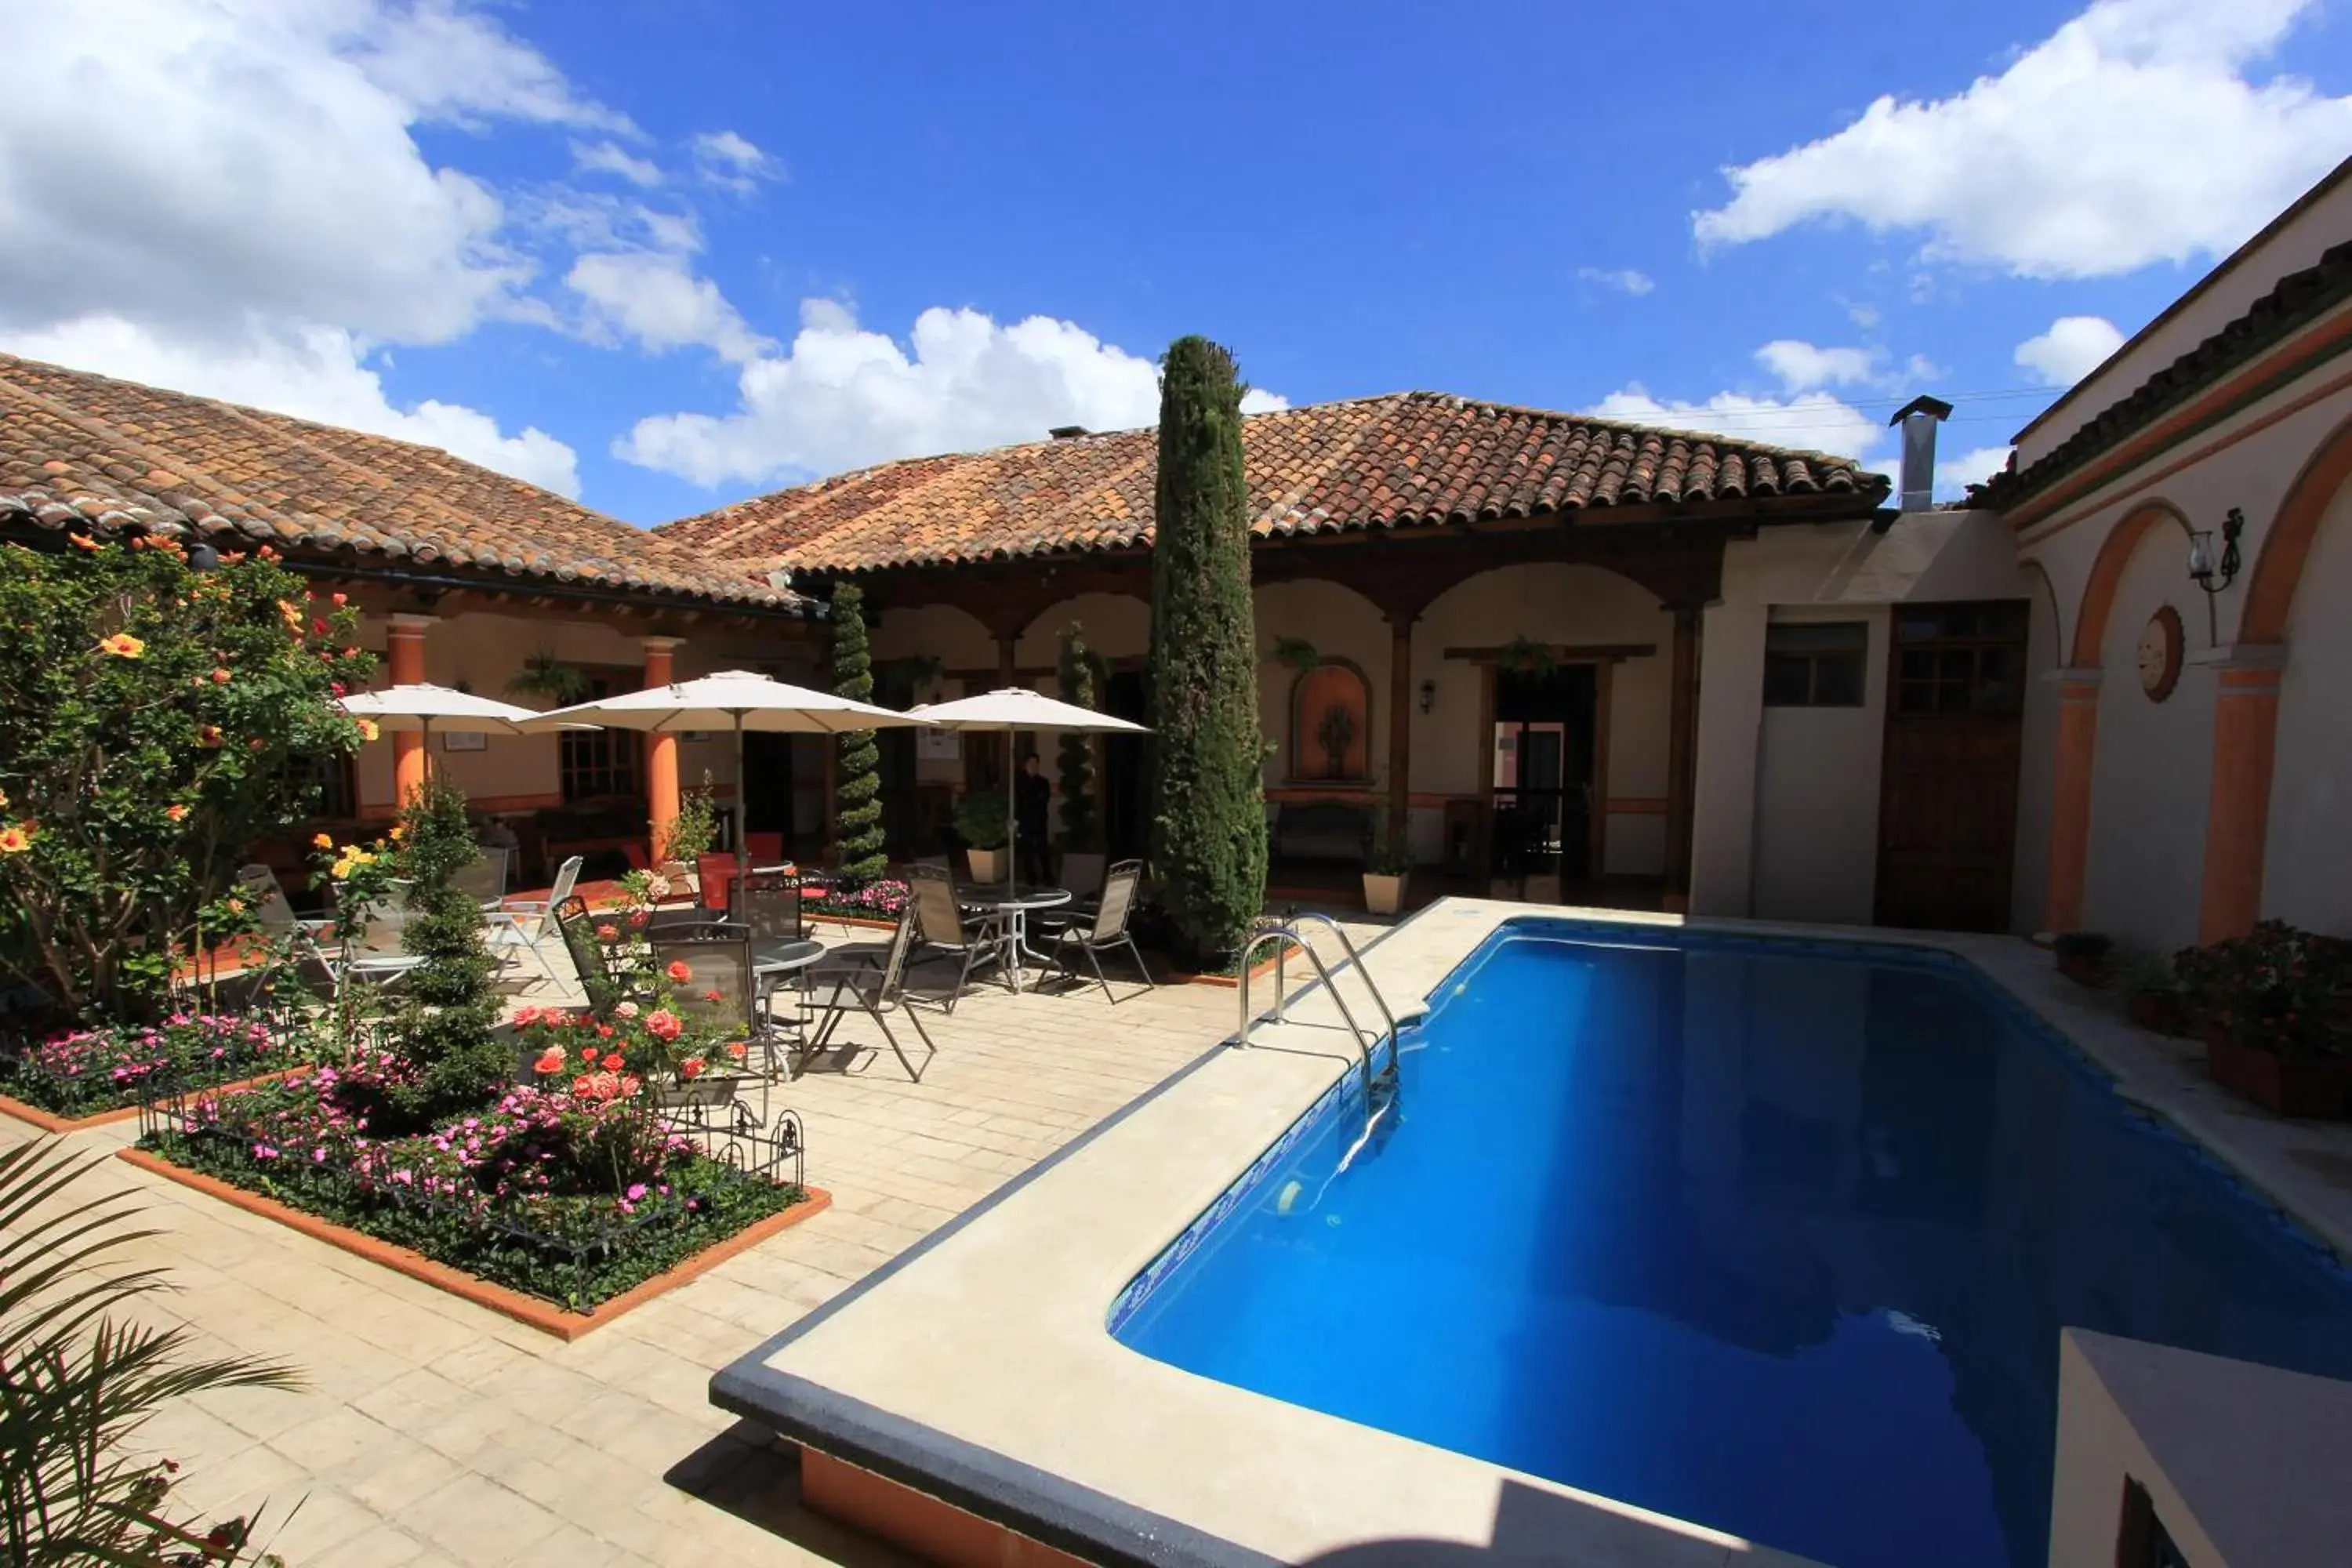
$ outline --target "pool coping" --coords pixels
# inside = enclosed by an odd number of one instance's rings
[[[1218,1505],[1227,1533],[1184,1522],[1144,1504],[1185,1491],[1184,1486],[1096,1487],[1005,1450],[1055,1446],[1006,1429],[1030,1420],[984,1400],[963,1407],[926,1390],[923,1420],[860,1396],[858,1384],[893,1380],[838,1322],[878,1295],[920,1297],[901,1282],[912,1269],[939,1268],[948,1249],[977,1255],[984,1244],[966,1240],[975,1224],[1013,1205],[1051,1206],[1037,1190],[1116,1138],[1136,1139],[1139,1118],[1177,1116],[1171,1097],[1201,1096],[1204,1076],[1218,1064],[1306,1050],[1295,1031],[1332,1027],[1328,1000],[1311,986],[1293,995],[1292,1024],[1262,1026],[1246,1053],[1222,1040],[1150,1090],[858,1284],[719,1372],[709,1384],[712,1403],[924,1499],[1086,1560],[1117,1563],[1255,1565],[1345,1548],[1371,1539],[1338,1520],[1314,1541],[1315,1526],[1288,1517],[1265,1531],[1231,1526],[1250,1509]],[[1364,949],[1374,974],[1397,967],[1382,956],[1399,938],[1416,947],[1433,923],[1450,927],[1432,985],[1506,921],[1526,918],[1846,945],[1913,948],[1956,956],[2113,1079],[2118,1093],[2177,1129],[2347,1257],[2352,1257],[2352,1201],[2308,1205],[2275,1145],[2231,1124],[2231,1109],[2210,1086],[2183,1084],[2185,1051],[2135,1030],[2055,976],[2046,953],[2018,938],[1654,915],[1451,899],[1418,912]],[[1633,1563],[1791,1564],[1802,1560],[1482,1461],[1188,1374],[1118,1347],[1103,1322],[1116,1288],[1090,1306],[1093,1361],[1108,1346],[1157,1372],[1117,1366],[1115,1383],[1155,1383],[1199,1407],[1204,1387],[1233,1414],[1232,1436],[1256,1439],[1270,1423],[1307,1447],[1339,1430],[1358,1456],[1446,1471],[1448,1497],[1433,1510],[1428,1546],[1479,1546],[1470,1477],[1486,1477],[1502,1500],[1515,1488],[1562,1500],[1571,1529],[1590,1524]],[[1281,1123],[1223,1171],[1221,1191],[1289,1123],[1307,1112],[1350,1064],[1326,1055],[1321,1070],[1275,1073],[1282,1099],[1250,1124]],[[1200,1180],[1157,1198],[1145,1228],[1156,1233],[1096,1276],[1150,1261],[1215,1198]],[[991,1319],[968,1307],[952,1323],[926,1323],[926,1333],[971,1340],[971,1365],[989,1364]],[[905,1338],[908,1320],[874,1305],[876,1339]],[[1319,1478],[1342,1487],[1358,1479],[1343,1472]],[[1082,1413],[1100,1425],[1109,1412]]]

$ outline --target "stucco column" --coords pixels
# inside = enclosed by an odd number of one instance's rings
[[[391,685],[417,685],[425,681],[425,635],[437,617],[413,614],[395,614],[390,617],[386,668]],[[394,756],[395,802],[403,806],[425,787],[428,763],[424,733],[404,732],[394,735]]]
[[[1700,609],[1693,605],[1673,606],[1674,631],[1671,658],[1664,905],[1669,911],[1685,912],[1689,909],[1690,871],[1694,820],[1696,727],[1700,683],[1698,637]],[[1605,809],[1606,781],[1597,781],[1602,800],[1595,803],[1596,809]]]
[[[1392,854],[1409,854],[1409,837],[1411,724],[1412,707],[1412,628],[1416,616],[1398,613],[1388,616],[1392,633],[1389,704],[1390,714],[1388,760],[1387,844]]]
[[[649,735],[646,750],[646,782],[649,809],[650,847],[654,863],[659,864],[661,849],[680,811],[677,740],[676,734],[656,732]],[[674,682],[674,651],[684,640],[674,637],[649,637],[639,639],[644,652],[643,688],[650,690]]]
[[[2046,900],[2042,922],[2045,931],[2062,933],[2081,929],[2092,809],[2092,793],[2101,672],[2098,668],[2075,668],[2052,672],[2059,686]]]
[[[1761,720],[1762,668],[1769,616],[1763,603],[1717,603],[1706,611],[1702,637],[1702,676],[1694,767],[1690,912],[1744,918],[1751,912],[1757,768]]]
[[[2275,645],[2242,646],[2216,650],[2219,679],[2214,721],[2211,779],[2201,879],[2199,942],[2209,943],[2245,935],[2259,920],[2267,847],[2267,816],[2272,790],[2279,691],[2285,649]]]
[[[994,638],[998,655],[998,674],[997,684],[999,689],[1008,689],[1019,686],[1017,659],[1018,634],[1012,636],[998,635]]]

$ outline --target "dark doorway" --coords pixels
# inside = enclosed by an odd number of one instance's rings
[[[926,840],[918,795],[915,731],[908,728],[886,728],[874,732],[879,753],[878,773],[887,852],[895,858],[908,858],[935,852],[938,846]],[[878,705],[902,710],[914,704],[914,674],[902,661],[890,661],[876,668],[873,700]],[[827,743],[839,746],[838,739],[829,739]]]
[[[1115,733],[1104,736],[1102,824],[1106,848],[1113,860],[1141,857],[1148,851],[1148,736]],[[1145,683],[1140,670],[1113,671],[1104,689],[1101,709],[1110,716],[1139,723],[1149,723]]]
[[[755,833],[780,832],[788,845],[795,841],[795,823],[793,817],[794,748],[799,737],[778,733],[747,732],[744,738],[744,808],[747,831]]]
[[[1875,918],[1880,924],[1906,928],[1993,931],[2008,929],[2021,751],[2028,603],[2018,600],[1897,606],[1893,618],[1893,659],[1884,754]]]
[[[1562,888],[1583,884],[1591,878],[1598,676],[1593,665],[1568,665],[1536,673],[1496,668],[1492,736],[1491,873],[1519,884],[1522,896],[1528,878],[1558,878]]]

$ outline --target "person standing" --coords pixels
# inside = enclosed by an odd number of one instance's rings
[[[1016,840],[1015,879],[1022,883],[1045,884],[1052,880],[1046,832],[1051,787],[1043,772],[1040,756],[1033,752],[1024,758],[1015,785],[1014,811]]]

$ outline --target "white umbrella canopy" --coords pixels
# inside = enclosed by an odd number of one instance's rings
[[[1021,731],[1051,731],[1149,733],[1144,725],[1049,698],[1028,689],[1007,688],[940,703],[919,706],[908,712],[938,728],[959,731],[1003,731],[1007,737],[1007,846],[1014,839],[1014,794],[1010,774],[1013,760],[1014,733]]]
[[[529,732],[573,727],[581,723],[655,732],[732,729],[734,735],[737,784],[733,812],[739,877],[749,875],[749,856],[744,820],[743,735],[747,731],[830,734],[887,727],[921,727],[928,721],[915,715],[785,683],[754,671],[721,672],[670,685],[619,694],[534,715],[519,727]]]
[[[338,700],[345,712],[373,720],[387,732],[429,732],[433,728],[467,732],[511,733],[520,722],[541,717],[535,710],[428,683],[414,683],[351,694]]]

